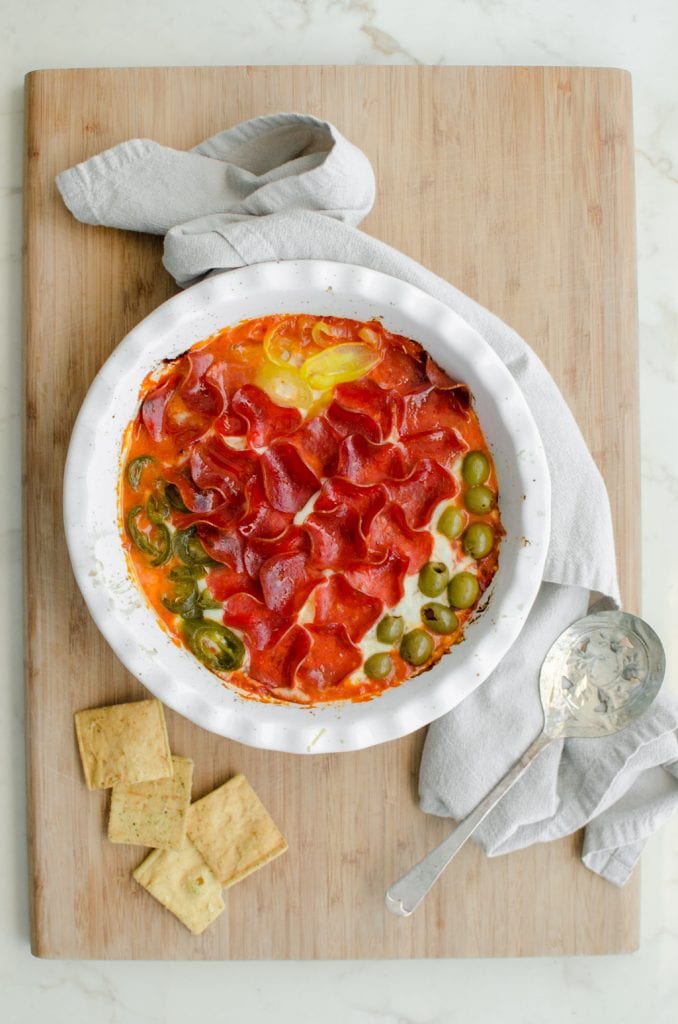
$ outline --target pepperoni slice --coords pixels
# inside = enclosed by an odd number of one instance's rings
[[[319,488],[319,483],[316,477],[303,461],[296,448],[288,442],[271,445],[261,457],[261,462],[265,492],[273,508],[279,511],[295,513],[301,509]]]
[[[257,458],[254,453],[230,448],[220,437],[213,435],[194,447],[190,456],[189,463],[192,480],[201,489],[213,489],[219,491],[227,501],[232,503],[243,502],[246,486],[257,475]]]
[[[470,405],[470,398],[468,390],[465,386],[460,385],[452,389],[442,390],[431,386],[423,387],[405,396],[403,400],[404,407],[401,419],[400,432],[405,435],[416,434],[443,427],[452,429],[466,422]]]
[[[264,651],[276,644],[292,624],[291,620],[271,610],[257,598],[247,593],[236,593],[225,602],[223,617],[224,623],[242,631],[246,638],[250,650]]]
[[[310,650],[298,668],[298,678],[302,685],[309,684],[321,690],[339,683],[351,672],[358,668],[362,663],[362,656],[360,651],[351,641],[345,626],[339,622],[320,626],[312,625],[307,627],[311,642]]]
[[[396,504],[390,503],[379,514],[373,522],[368,539],[368,549],[371,557],[376,558],[392,552],[405,563],[407,573],[411,574],[417,572],[430,558],[433,548],[433,539],[429,531],[415,530],[411,529],[406,520],[403,510]]]
[[[205,375],[210,368],[214,361],[214,357],[210,352],[188,352],[181,362],[185,362],[185,376],[178,393],[188,409],[201,414],[211,423],[222,412],[224,404],[224,396]]]
[[[289,552],[272,556],[262,564],[259,575],[264,601],[271,610],[285,616],[292,616],[297,614],[313,589],[323,578],[317,571],[309,566],[309,555],[304,552]]]
[[[152,439],[157,442],[164,437],[164,421],[167,404],[179,385],[181,377],[176,373],[171,375],[151,390],[144,400],[141,407],[141,418]]]
[[[211,353],[197,352],[185,355],[175,363],[175,372],[167,380],[160,383],[146,398],[142,406],[142,418],[153,439],[157,441],[166,436],[173,436],[181,446],[194,441],[204,434],[224,409],[224,395],[204,376],[214,360]]]
[[[253,580],[247,573],[239,573],[226,565],[210,569],[206,578],[208,589],[215,599],[222,602],[236,594],[248,594],[259,595],[260,591],[257,581]]]
[[[340,384],[334,390],[334,401],[348,411],[365,415],[375,422],[379,429],[379,435],[375,440],[386,440],[397,423],[399,418],[400,397],[395,391],[385,390],[369,378]],[[374,440],[369,434],[364,435]]]
[[[367,532],[374,517],[383,507],[387,499],[386,490],[382,484],[362,486],[356,485],[341,477],[335,477],[324,481],[320,494],[315,502],[314,508],[315,512],[331,510],[342,504],[348,505],[358,511],[362,532]]]
[[[298,667],[310,650],[311,640],[307,630],[295,624],[275,643],[265,650],[252,649],[250,653],[250,665],[247,675],[266,686],[272,688],[289,688],[297,673]]]
[[[264,563],[276,555],[295,553],[303,553],[307,555],[311,549],[308,535],[303,529],[291,524],[285,531],[278,536],[272,538],[260,537],[252,537],[248,538],[244,548],[244,565],[247,572],[254,578],[258,576]]]
[[[301,427],[286,439],[296,447],[305,463],[319,477],[331,476],[336,470],[339,446],[342,438],[323,415],[305,421]]]
[[[422,459],[428,458],[434,460],[446,469],[450,469],[458,455],[468,450],[468,446],[456,429],[441,428],[416,434],[401,436],[400,442],[411,465]]]
[[[334,569],[341,568],[349,562],[362,559],[366,556],[367,550],[365,539],[361,529],[360,513],[354,508],[343,504],[331,510],[311,513],[304,522],[304,527],[310,535],[312,564],[321,569]]]
[[[187,475],[182,472],[173,470],[165,467],[164,472],[167,482],[176,488],[183,503],[190,512],[210,512],[224,503],[224,496],[221,492],[214,489],[203,491],[196,487]]]
[[[244,548],[243,539],[235,532],[224,532],[211,525],[200,524],[196,526],[198,537],[210,558],[227,566],[232,570],[238,573],[245,573]]]
[[[233,396],[231,403],[231,409],[248,423],[248,438],[250,445],[257,448],[266,446],[275,439],[293,432],[302,423],[302,417],[297,409],[280,406],[273,402],[265,392],[255,385],[247,384],[237,390]]]
[[[346,408],[334,399],[326,410],[325,417],[334,430],[342,437],[347,437],[353,435],[359,435],[377,443],[383,440],[382,430],[378,422],[370,414]]]
[[[246,510],[238,526],[240,533],[247,538],[253,537],[272,538],[280,536],[290,525],[292,521],[292,514],[276,510],[268,503],[261,475],[257,475],[248,485],[246,492]]]
[[[415,530],[427,526],[437,503],[456,494],[458,487],[452,477],[436,462],[428,458],[419,461],[408,477],[400,481],[387,481],[384,486],[390,498],[403,512],[407,524]]]
[[[422,354],[408,353],[401,345],[389,344],[380,363],[371,371],[370,378],[381,387],[389,390],[393,389],[404,395],[428,383],[424,358]]]
[[[315,609],[314,625],[325,625],[338,622],[343,623],[352,642],[358,643],[379,618],[383,609],[383,601],[376,597],[371,597],[355,589],[342,574],[335,573],[321,586],[314,593]]]
[[[364,437],[357,435],[346,438],[342,443],[339,452],[337,474],[356,484],[362,485],[378,483],[388,478],[403,478],[408,472],[403,452],[394,444],[374,444]]]
[[[231,532],[235,529],[242,514],[242,506],[224,504],[211,511],[203,512],[203,511],[184,513],[177,511],[173,513],[172,520],[175,526],[182,530],[194,525],[203,524],[213,527],[220,531],[226,531]]]
[[[344,570],[344,575],[350,584],[364,594],[381,600],[386,607],[393,607],[404,595],[403,581],[408,569],[408,560],[393,551],[388,551],[379,562],[354,563]]]

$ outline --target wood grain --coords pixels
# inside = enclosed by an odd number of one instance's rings
[[[366,752],[309,758],[256,751],[204,732],[168,711],[171,747],[196,761],[194,794],[199,797],[237,771],[244,771],[289,839],[290,853],[227,893],[227,912],[202,937],[194,938],[130,879],[144,851],[110,844],[105,837],[106,796],[85,790],[72,731],[74,709],[142,697],[145,691],[116,660],[90,620],[71,573],[61,529],[61,485],[64,457],[76,412],[96,371],[127,331],[175,290],[160,263],[160,239],[80,225],[65,211],[52,181],[57,172],[129,137],[142,136],[182,149],[247,117],[280,110],[301,110],[328,118],[369,155],[376,171],[379,200],[363,227],[457,284],[516,328],[542,356],[573,408],[610,489],[626,607],[637,610],[639,582],[637,349],[630,78],[615,70],[536,68],[225,68],[44,71],[27,79],[26,180],[26,352],[25,491],[28,762],[33,950],[39,956],[81,958],[371,958],[606,953],[632,950],[638,943],[639,889],[637,876],[620,892],[580,866],[580,836],[489,861],[473,844],[464,849],[426,904],[409,921],[392,918],[383,908],[384,888],[445,835],[449,824],[421,815],[415,801],[422,733]]]

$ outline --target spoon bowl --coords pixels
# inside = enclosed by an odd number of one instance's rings
[[[453,832],[388,890],[385,899],[387,909],[398,916],[410,916],[453,858],[491,811],[545,748],[557,738],[599,738],[621,731],[648,709],[659,691],[665,674],[665,656],[661,641],[648,624],[636,616],[620,611],[601,610],[593,612],[575,622],[560,635],[549,650],[540,668],[539,689],[544,715],[544,728],[519,760]]]

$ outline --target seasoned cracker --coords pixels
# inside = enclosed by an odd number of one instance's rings
[[[91,790],[110,788],[117,784],[128,784],[172,776],[171,756],[162,704],[156,699],[140,701],[78,711],[75,715],[75,725],[79,749],[87,786]]]
[[[187,833],[225,889],[241,880],[287,850],[287,843],[256,794],[242,774],[238,774],[221,786],[193,804],[188,813]]]
[[[193,763],[190,759],[172,755],[172,777],[143,782],[117,785],[112,788],[108,828],[108,839],[115,843],[137,844],[162,849],[177,850],[181,848],[186,829],[186,817],[190,803]]]
[[[179,851],[155,850],[134,871],[133,876],[148,892],[185,925],[193,934],[198,935],[221,914],[225,907],[221,892],[221,886],[193,843],[186,836]]]

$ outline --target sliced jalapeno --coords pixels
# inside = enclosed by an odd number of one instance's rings
[[[214,598],[207,588],[200,593],[199,602],[201,608],[206,610],[213,609],[220,609],[223,607],[222,603]]]
[[[170,515],[170,505],[160,489],[156,488],[155,492],[150,495],[147,503],[146,510],[149,521],[156,525],[163,525],[164,521],[168,519]]]
[[[200,595],[196,582],[192,579],[187,578],[176,581],[174,595],[164,595],[161,599],[163,605],[170,611],[187,619],[200,619],[202,615],[202,609],[200,603]]]
[[[166,499],[173,508],[181,512],[186,513],[189,511],[188,507],[185,505],[178,487],[174,484],[170,483],[166,483],[164,487],[164,494]]]
[[[244,644],[234,632],[218,623],[203,620],[185,622],[183,631],[188,645],[193,654],[212,671],[232,671],[240,668],[244,660],[245,650]]]
[[[136,521],[139,514],[144,511],[142,506],[138,505],[129,510],[126,517],[126,525],[129,534],[136,547],[151,558],[151,565],[155,567],[161,566],[169,559],[172,548],[172,544],[169,529],[163,524],[153,524],[153,532],[149,536],[139,528]]]
[[[207,568],[202,565],[195,565],[191,566],[183,565],[173,567],[169,572],[168,576],[172,581],[187,580],[197,580],[203,578],[207,572]]]
[[[143,454],[135,458],[127,464],[126,471],[127,479],[131,487],[135,490],[138,488],[144,468],[151,463],[155,461],[154,457],[148,454]]]
[[[205,550],[197,535],[195,525],[187,529],[178,531],[174,534],[173,541],[174,551],[181,561],[189,566],[202,565],[213,565],[218,564],[213,561]]]

